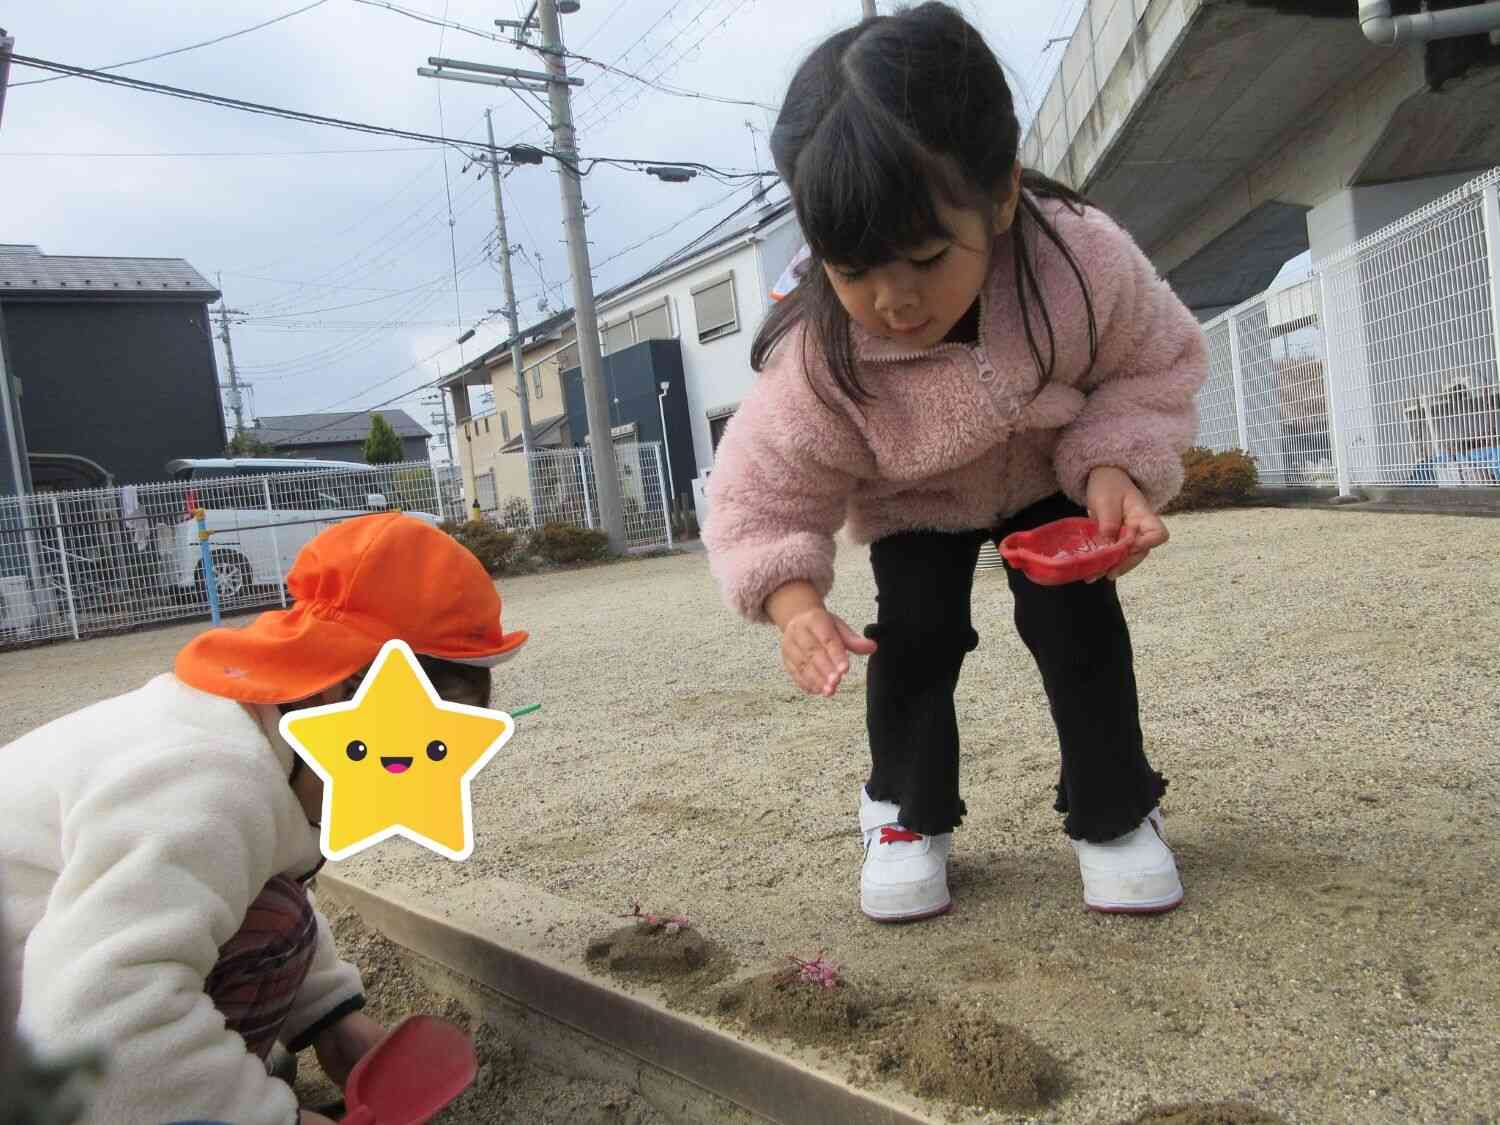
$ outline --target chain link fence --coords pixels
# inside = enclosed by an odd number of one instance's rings
[[[602,529],[592,451],[587,448],[561,448],[506,455],[526,458],[531,497],[496,495],[493,472],[477,477],[481,514],[509,530],[527,530],[554,522],[587,529]],[[615,443],[615,455],[619,474],[627,549],[640,550],[674,546],[664,456],[660,443]]]
[[[1243,449],[1256,458],[1262,483],[1269,487],[1336,487],[1346,495],[1358,487],[1495,487],[1500,483],[1500,171],[1496,169],[1319,263],[1306,282],[1259,296],[1205,324],[1210,375],[1200,394],[1198,444],[1214,450]]]
[[[209,612],[208,589],[194,510],[203,508],[209,539],[209,571],[224,612],[288,604],[284,580],[299,550],[319,532],[339,522],[375,511],[402,510],[438,525],[444,506],[443,492],[430,463],[418,462],[364,468],[226,475],[121,487],[0,498],[0,647],[127,630],[144,625],[201,616]]]

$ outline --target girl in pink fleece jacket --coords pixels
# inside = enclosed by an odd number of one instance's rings
[[[932,2],[897,16],[872,18],[827,40],[798,69],[770,143],[812,254],[798,286],[770,313],[751,354],[761,378],[728,427],[718,451],[705,543],[727,601],[749,619],[778,625],[785,670],[806,692],[832,696],[849,667],[849,654],[868,655],[867,722],[873,764],[858,816],[865,843],[860,907],[882,922],[927,917],[949,909],[946,862],[962,816],[954,692],[964,657],[979,641],[969,618],[973,573],[982,541],[1088,511],[1111,539],[1123,526],[1135,532],[1135,552],[1105,581],[1044,588],[1009,569],[1017,627],[1040,669],[1062,749],[1057,808],[1079,858],[1086,905],[1099,910],[1153,912],[1176,907],[1183,892],[1157,809],[1166,784],[1143,753],[1130,638],[1113,582],[1168,539],[1157,511],[1181,487],[1181,455],[1195,432],[1194,397],[1207,373],[1200,327],[1125,232],[1074,192],[1018,165],[1019,126],[1002,70],[976,30],[948,5]],[[878,619],[861,637],[824,607],[833,580],[834,534],[842,526],[871,545]]]

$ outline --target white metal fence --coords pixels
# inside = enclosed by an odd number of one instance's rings
[[[209,537],[210,569],[224,611],[287,603],[284,579],[300,549],[319,532],[340,521],[379,510],[400,509],[438,524],[443,508],[442,491],[428,462],[353,469],[342,469],[212,477],[125,487],[0,497],[0,647],[61,638],[76,638],[204,614],[210,608],[194,509],[203,508]]]
[[[1500,169],[1496,169],[1316,265],[1308,280],[1285,290],[1261,295],[1205,324],[1211,374],[1199,397],[1198,444],[1216,450],[1242,448],[1256,458],[1263,484],[1272,487],[1337,487],[1346,494],[1358,487],[1500,486]]]
[[[481,514],[510,529],[526,529],[557,522],[594,530],[602,528],[592,454],[588,448],[537,449],[526,456],[531,497],[496,495],[493,472],[478,476]],[[614,443],[624,512],[627,548],[634,550],[673,546],[664,456],[660,443]]]

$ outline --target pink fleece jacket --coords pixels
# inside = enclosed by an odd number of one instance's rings
[[[1056,201],[1039,201],[1089,280],[1097,324],[1098,358],[1090,371],[1088,320],[1077,278],[1053,243],[1038,236],[1033,261],[1058,342],[1054,375],[1045,388],[1029,349],[1014,281],[1013,240],[1001,238],[983,291],[978,346],[946,344],[916,353],[852,327],[862,381],[877,397],[861,407],[844,396],[800,326],[785,337],[725,431],[709,485],[710,515],[703,533],[712,571],[730,605],[751,621],[765,621],[764,602],[780,585],[805,579],[826,595],[833,585],[834,535],[843,526],[858,543],[909,530],[984,529],[1059,490],[1082,504],[1091,470],[1112,465],[1128,472],[1155,508],[1166,504],[1182,485],[1181,455],[1196,432],[1195,395],[1207,376],[1207,352],[1200,326],[1124,230],[1096,208],[1077,214]],[[1046,357],[1046,332],[1033,299],[1030,322]],[[823,405],[808,378],[837,409]]]

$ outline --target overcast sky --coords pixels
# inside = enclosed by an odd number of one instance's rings
[[[220,273],[229,304],[251,318],[233,332],[236,361],[253,388],[253,413],[266,415],[363,407],[418,386],[504,338],[500,271],[487,247],[494,228],[491,187],[457,152],[261,116],[73,79],[18,87],[45,74],[16,66],[0,129],[0,242],[33,243],[52,254],[182,257],[211,279]],[[468,33],[441,29],[357,0],[325,0],[305,13],[225,42],[120,70],[133,77],[296,109],[450,137],[480,138],[485,107],[493,106],[498,142],[549,140],[535,112],[509,91],[420,78],[414,71],[432,55],[539,68],[537,56]],[[860,0],[584,0],[581,11],[562,20],[569,49],[692,90],[775,105],[799,59],[826,34],[860,18]],[[674,97],[576,62],[571,70],[587,82],[574,101],[583,154],[702,162],[733,170],[769,166],[764,137],[775,115],[757,109]],[[186,5],[177,0],[133,0],[112,4],[103,20],[99,0],[11,0],[0,17],[21,54],[95,68],[209,39],[291,12],[312,0],[244,0],[222,5]],[[602,166],[584,181],[596,288],[601,290],[645,270],[744,201],[747,194],[710,180],[673,184]],[[550,164],[515,169],[505,183],[511,240],[526,252],[514,265],[523,325],[538,319],[545,278],[552,310],[571,306],[556,173]],[[1026,120],[1061,54],[1045,40],[1071,32],[1084,0],[957,0],[1012,71]],[[492,32],[495,17],[516,17],[521,0],[399,0],[403,7]],[[398,404],[426,424],[430,412],[416,392]],[[462,348],[455,337],[488,315],[490,321]]]

